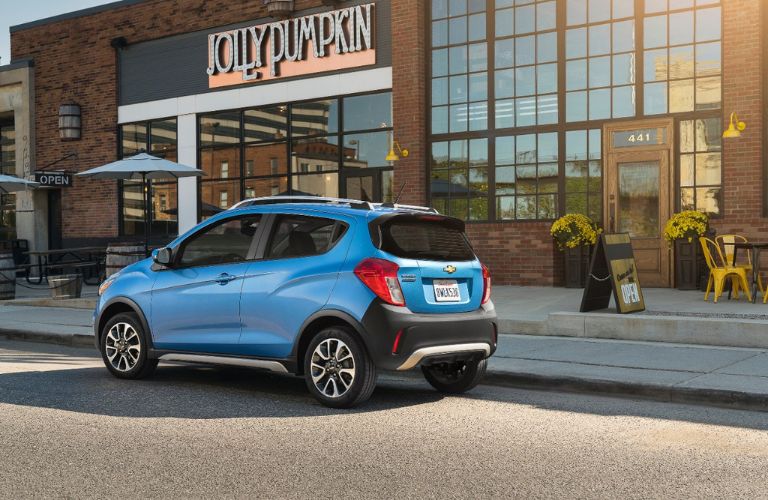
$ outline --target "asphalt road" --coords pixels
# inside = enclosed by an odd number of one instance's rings
[[[109,375],[91,350],[0,340],[0,497],[255,497],[270,498],[519,497],[604,497],[638,498],[767,497],[768,443],[768,415],[741,411],[481,386],[466,397],[442,397],[418,379],[384,377],[368,405],[352,411],[331,410],[314,403],[300,379],[234,369],[161,365],[153,379],[138,382],[118,380]]]

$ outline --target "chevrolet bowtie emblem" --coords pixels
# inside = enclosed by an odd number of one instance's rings
[[[450,265],[449,265],[445,267],[444,266],[443,271],[447,273],[452,274],[455,272],[456,272],[456,268],[454,266]]]

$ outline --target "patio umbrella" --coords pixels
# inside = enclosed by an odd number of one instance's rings
[[[39,183],[21,178],[13,176],[0,174],[0,193],[7,194],[9,193],[23,191],[29,188],[34,188],[39,186]]]
[[[150,239],[148,189],[147,180],[158,179],[177,179],[183,177],[200,176],[204,174],[202,170],[180,164],[144,153],[136,155],[76,174],[75,175],[97,179],[142,180],[145,211],[145,253],[148,253]]]

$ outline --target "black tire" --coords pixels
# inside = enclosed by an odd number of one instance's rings
[[[376,368],[361,342],[352,331],[344,327],[328,327],[320,332],[310,341],[304,356],[304,370],[306,384],[310,393],[323,405],[334,408],[349,408],[359,405],[369,399],[376,385]],[[355,369],[350,379],[349,368]],[[322,354],[328,355],[328,359],[322,358]],[[344,346],[339,350],[339,341]],[[343,388],[345,392],[338,391],[339,387]],[[332,359],[337,361],[331,367]],[[334,396],[334,392],[340,393]]]
[[[147,335],[136,313],[120,313],[111,318],[105,325],[100,334],[100,351],[106,367],[115,377],[123,379],[140,379],[150,376],[157,366],[159,360],[147,358],[149,346]],[[138,356],[133,355],[138,345]],[[124,341],[125,345],[118,345],[120,340]],[[126,337],[130,340],[125,341]],[[115,338],[119,339],[116,343]]]
[[[480,360],[472,360],[464,362],[439,364],[426,366],[422,366],[422,371],[428,383],[441,392],[453,394],[463,393],[470,390],[479,384],[486,372],[487,368],[487,358]]]

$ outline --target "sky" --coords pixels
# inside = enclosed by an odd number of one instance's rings
[[[0,65],[10,64],[10,42],[9,27],[20,24],[53,16],[98,5],[109,3],[115,0],[0,0]]]

